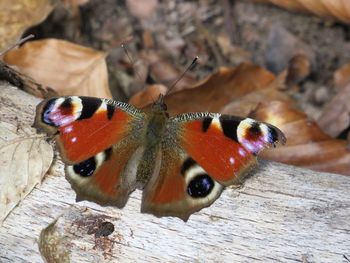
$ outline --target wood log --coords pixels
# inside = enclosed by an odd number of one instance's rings
[[[63,174],[63,163],[56,161],[40,186],[36,187],[9,215],[0,228],[0,262],[50,262],[216,262],[350,262],[350,177],[313,171],[266,161],[260,161],[259,169],[249,178],[241,188],[228,188],[212,206],[192,215],[187,223],[177,218],[160,218],[140,213],[140,191],[134,192],[125,208],[121,210],[113,207],[104,207],[88,202],[75,203],[75,194]],[[32,125],[34,110],[37,99],[4,83],[0,83],[0,114],[2,121],[8,117],[3,110],[14,105],[25,108],[21,114],[21,125]]]

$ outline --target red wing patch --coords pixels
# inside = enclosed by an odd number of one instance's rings
[[[199,120],[184,123],[184,130],[181,139],[182,146],[194,160],[204,168],[204,170],[216,180],[224,185],[230,184],[240,172],[254,163],[255,157],[239,143],[225,136],[219,126],[211,124],[205,132],[202,130],[203,122]]]
[[[79,163],[99,153],[117,143],[133,132],[131,122],[137,119],[136,115],[139,112],[131,106],[123,103],[114,104],[110,101],[95,98],[85,97],[72,97],[63,97],[46,100],[39,104],[37,108],[36,126],[44,129],[49,133],[54,134],[64,160],[69,163]]]

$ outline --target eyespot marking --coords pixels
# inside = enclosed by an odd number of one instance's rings
[[[92,157],[80,163],[73,165],[73,169],[74,173],[79,175],[83,177],[90,177],[95,172],[96,168],[96,164],[95,157]]]
[[[108,104],[107,105],[107,117],[110,121],[112,119],[115,111],[115,109],[112,105]]]
[[[75,96],[71,97],[61,98],[54,98],[48,101],[43,109],[42,116],[42,120],[45,124],[56,127],[64,126],[76,120],[80,117],[82,105],[81,107],[81,100]]]
[[[194,177],[189,183],[187,187],[187,193],[193,198],[201,198],[205,197],[209,195],[213,189],[215,184],[212,178],[210,177],[206,174],[199,174]]]
[[[207,132],[207,131],[209,128],[212,122],[213,118],[211,117],[205,117],[202,122],[202,130],[203,132]]]

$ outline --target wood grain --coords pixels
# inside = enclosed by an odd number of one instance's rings
[[[238,189],[227,189],[213,205],[191,216],[187,223],[175,218],[157,218],[150,215],[140,213],[140,191],[135,191],[124,210],[108,207],[103,207],[87,202],[75,203],[75,195],[63,175],[63,164],[57,161],[41,185],[35,188],[9,215],[0,229],[0,262],[44,262],[37,244],[41,243],[42,251],[51,262],[207,262],[347,262],[350,257],[350,177],[333,174],[321,173],[275,163],[260,161],[260,166],[256,173],[247,180],[244,186]],[[7,85],[1,84],[0,98],[6,94],[6,105],[23,104],[22,99],[32,105],[26,105],[21,121],[31,125],[34,106],[38,101],[26,94]],[[111,222],[114,226],[114,231],[106,237],[101,228],[103,222]],[[40,240],[40,232],[51,224],[50,228],[45,231]],[[0,106],[0,118],[6,118],[2,111]],[[49,240],[53,245],[50,249]]]

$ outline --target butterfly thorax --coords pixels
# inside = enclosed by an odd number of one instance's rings
[[[162,136],[164,132],[167,120],[169,117],[168,113],[166,111],[166,106],[164,103],[160,104],[157,101],[152,107],[152,109],[148,116],[147,126],[145,140],[146,138],[146,142],[149,146],[154,145],[156,145],[160,143]]]
[[[158,99],[153,105],[151,111],[148,115],[144,137],[144,150],[143,155],[139,164],[137,171],[137,179],[139,183],[144,184],[148,181],[153,172],[155,160],[157,159],[157,155],[160,151],[161,143],[166,127],[167,122],[169,115],[166,110],[166,106],[163,102],[162,99]]]

